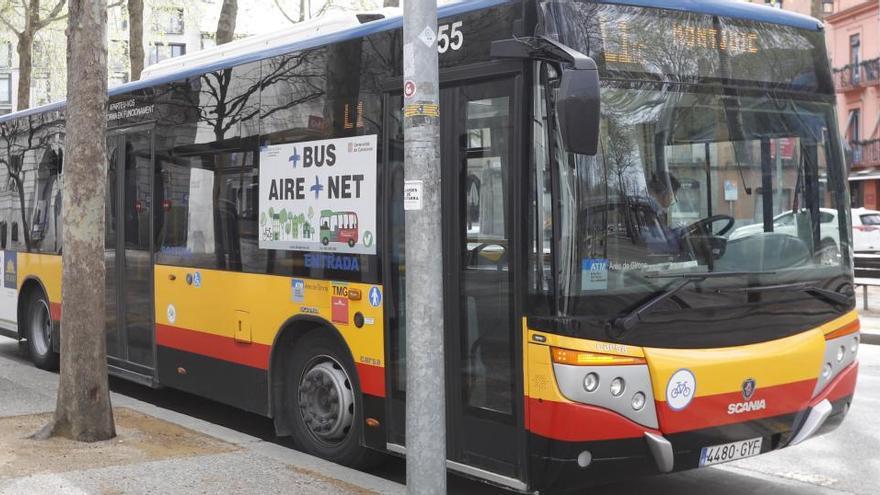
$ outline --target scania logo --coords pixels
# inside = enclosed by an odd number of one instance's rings
[[[742,394],[743,398],[747,401],[753,396],[756,389],[756,381],[752,378],[748,378],[743,382],[742,387]]]

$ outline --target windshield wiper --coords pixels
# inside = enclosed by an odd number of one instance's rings
[[[681,279],[635,309],[623,316],[616,318],[610,322],[611,327],[615,332],[614,337],[619,338],[631,330],[642,321],[642,317],[654,311],[662,303],[693,283],[700,282],[713,278],[722,278],[763,275],[771,275],[776,272],[707,272],[703,273],[690,273],[662,274],[644,277],[654,279]]]
[[[817,299],[835,306],[849,307],[851,300],[848,296],[839,292],[810,285],[807,283],[802,282],[800,283],[795,283],[764,286],[759,286],[730,289],[720,289],[716,292],[750,292],[795,291],[804,292]]]

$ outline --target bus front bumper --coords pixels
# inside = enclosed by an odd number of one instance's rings
[[[831,431],[841,424],[849,410],[853,395],[854,381],[859,366],[856,361],[802,410],[783,415],[666,435],[661,431],[646,429],[637,437],[581,442],[574,442],[548,438],[534,433],[530,435],[531,486],[537,489],[572,489],[631,479],[635,477],[682,471],[700,467],[701,452],[704,447],[741,441],[758,437],[762,438],[761,454],[800,443],[808,439]]]

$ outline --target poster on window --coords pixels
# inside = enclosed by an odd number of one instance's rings
[[[376,249],[377,135],[354,137],[268,146],[261,148],[259,190],[260,229],[259,248],[266,249],[327,252],[375,255]]]

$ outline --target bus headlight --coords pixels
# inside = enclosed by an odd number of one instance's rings
[[[641,410],[645,406],[646,398],[643,392],[638,392],[633,396],[632,401],[632,408],[637,411]]]
[[[594,392],[598,388],[599,384],[599,376],[595,373],[590,373],[585,376],[583,385],[585,390],[588,392]]]
[[[832,368],[831,363],[825,363],[825,364],[822,371],[822,378],[827,380],[830,376],[832,372]]]
[[[625,389],[625,382],[623,378],[617,377],[611,382],[610,389],[611,394],[615,397],[619,397],[623,393]]]
[[[839,347],[836,354],[836,359],[838,362],[842,361],[845,356],[846,350],[847,349],[843,346],[839,346]]]

